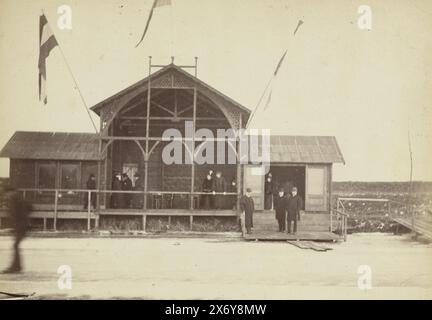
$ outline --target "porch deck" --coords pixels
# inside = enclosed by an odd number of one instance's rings
[[[334,242],[342,239],[340,236],[332,232],[314,231],[306,232],[308,231],[300,231],[295,234],[289,234],[285,232],[280,232],[268,230],[259,230],[248,234],[244,234],[244,239],[250,241],[264,240],[265,241],[289,241],[293,240],[306,241],[330,241]]]

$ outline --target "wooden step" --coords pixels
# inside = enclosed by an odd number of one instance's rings
[[[298,221],[297,226],[297,231],[329,231],[330,223],[330,214],[303,214],[300,221]],[[255,214],[254,215],[254,229],[262,231],[278,231],[278,224],[274,212],[260,212]]]

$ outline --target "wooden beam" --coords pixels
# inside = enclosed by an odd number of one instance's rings
[[[191,184],[190,205],[190,209],[193,210],[194,208],[194,197],[193,195],[195,183],[195,163],[194,159],[195,151],[195,133],[192,138],[192,143],[191,158],[192,156],[191,163]],[[196,132],[196,112],[197,94],[197,90],[195,87],[194,91],[193,112],[193,132]]]
[[[150,120],[161,120],[172,121],[173,119],[178,120],[193,120],[193,116],[191,117],[168,117],[156,116],[152,116],[151,115]],[[122,116],[118,118],[121,120],[147,120],[147,116]],[[197,117],[196,120],[204,121],[209,120],[207,121],[220,120],[226,120],[226,118],[222,117]],[[126,124],[121,124],[124,125]]]
[[[154,101],[153,102],[152,100],[151,105],[153,105],[161,109],[174,116],[175,116],[175,112],[172,111],[166,107]]]
[[[132,141],[136,140],[137,141],[146,141],[148,138],[148,141],[172,141],[172,139],[168,139],[160,137],[150,137],[126,136],[106,136],[101,138],[103,140],[117,140]],[[174,138],[174,140],[181,141],[189,141],[193,140],[198,141],[237,141],[237,139],[235,138],[231,138],[227,137],[223,138],[191,138],[184,137],[180,138]]]

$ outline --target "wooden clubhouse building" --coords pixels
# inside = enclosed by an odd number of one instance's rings
[[[194,162],[183,164],[167,164],[162,161],[163,148],[170,142],[161,137],[166,129],[177,129],[185,138],[181,139],[184,154],[195,154],[206,139],[194,135],[189,142],[185,136],[186,122],[191,123],[194,133],[203,128],[209,130],[217,137],[217,129],[244,129],[250,115],[249,110],[196,77],[197,66],[178,66],[173,63],[164,66],[149,63],[149,76],[93,106],[91,110],[100,117],[100,132],[96,134],[87,133],[43,132],[16,132],[0,152],[0,157],[10,158],[10,181],[34,206],[33,217],[43,219],[45,228],[48,220],[53,222],[54,229],[58,219],[88,219],[87,229],[97,228],[101,216],[142,216],[142,227],[145,231],[147,216],[189,216],[192,229],[194,216],[239,216],[238,199],[247,187],[251,187],[258,212],[254,227],[259,230],[260,221],[264,226],[271,221],[277,226],[273,213],[264,211],[264,176],[250,173],[258,164],[236,162],[229,164],[198,164]],[[306,219],[300,223],[299,230],[303,232],[331,232],[339,227],[334,222],[340,223],[344,219],[331,206],[332,163],[345,163],[335,138],[326,136],[270,136],[270,170],[275,181],[281,185],[296,185],[303,200]],[[227,182],[236,181],[236,187],[225,194],[227,206],[218,210],[205,210],[201,208],[202,182],[209,170],[220,171]],[[142,189],[127,192],[138,205],[125,208],[112,208],[112,195],[126,192],[113,190],[113,178],[115,172],[128,174],[133,183],[136,173],[142,178]],[[93,193],[96,198],[95,210],[84,209],[84,197],[91,199]],[[86,181],[91,174],[96,177],[96,190],[87,190]],[[226,150],[232,147],[239,151],[239,141],[226,138]],[[152,68],[159,69],[152,73]],[[214,142],[221,141],[215,137]]]

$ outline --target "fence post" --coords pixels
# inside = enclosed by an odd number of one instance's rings
[[[53,226],[55,232],[57,229],[57,223],[58,207],[58,196],[59,194],[57,189],[55,190],[55,194],[54,211],[54,215]]]
[[[344,241],[346,241],[347,237],[347,216],[344,216]]]
[[[334,210],[330,209],[330,232],[334,232],[332,230],[332,225],[333,215],[333,211]]]
[[[388,215],[390,218],[392,214],[391,211],[391,202],[392,201],[388,200]]]
[[[87,203],[87,230],[90,231],[91,225],[91,192],[93,191],[89,190],[87,196],[88,196]]]

